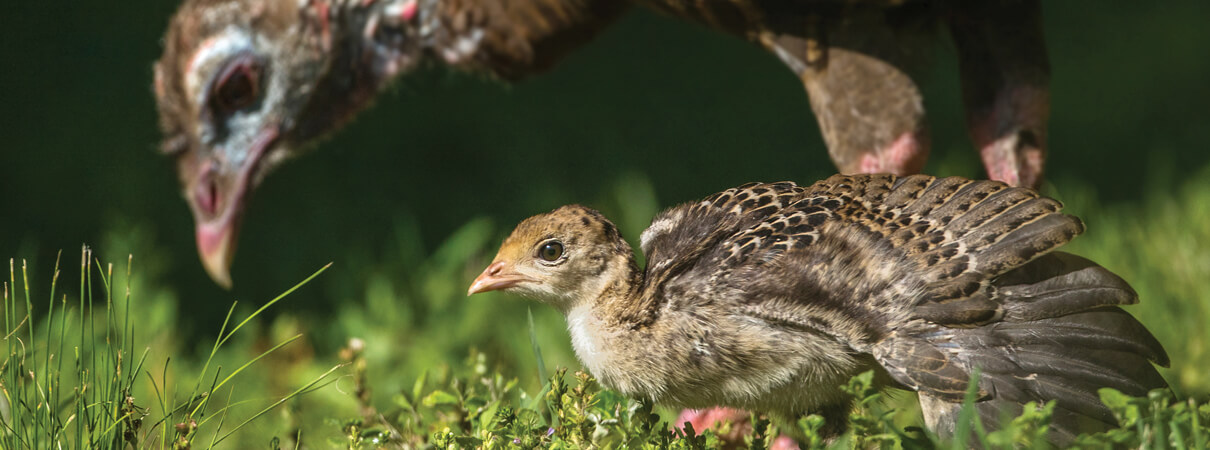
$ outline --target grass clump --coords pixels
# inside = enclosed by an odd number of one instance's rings
[[[372,409],[367,416],[346,421],[341,426],[345,437],[328,442],[334,447],[357,448],[428,448],[453,449],[468,448],[491,449],[516,448],[653,448],[694,449],[717,448],[720,443],[713,432],[697,433],[691,427],[685,430],[670,430],[667,422],[654,412],[651,404],[626,398],[614,392],[602,389],[592,377],[581,371],[569,376],[566,369],[557,370],[537,395],[518,389],[518,380],[506,378],[497,371],[488,370],[486,354],[473,352],[459,368],[442,367],[431,376],[422,375],[408,391],[397,393],[393,398],[392,412],[383,415]]]
[[[0,364],[0,448],[91,447],[250,447],[295,448],[715,448],[728,442],[748,448],[770,448],[782,431],[791,431],[809,448],[1026,448],[1038,445],[1049,424],[1054,405],[1033,405],[992,432],[972,414],[965,419],[963,439],[943,439],[921,428],[915,395],[873,389],[869,375],[855,378],[845,387],[860,406],[847,418],[850,432],[830,444],[819,437],[825,423],[817,415],[782,424],[764,417],[707,431],[672,427],[677,411],[624,398],[580,373],[560,315],[551,308],[534,308],[532,317],[517,299],[499,293],[465,298],[465,286],[488,262],[511,225],[481,217],[451,232],[443,242],[429,245],[420,229],[423,220],[405,215],[395,220],[394,238],[368,239],[339,256],[341,272],[326,275],[319,290],[307,289],[317,302],[340,307],[320,315],[301,306],[267,318],[259,311],[232,309],[215,342],[182,342],[192,318],[176,309],[206,301],[179,293],[157,276],[172,259],[137,231],[124,226],[109,247],[129,249],[145,260],[132,289],[140,294],[137,304],[119,286],[132,286],[130,276],[82,259],[80,294],[30,294],[24,267],[12,265],[5,291],[4,361]],[[1126,278],[1139,292],[1142,304],[1127,309],[1151,328],[1173,356],[1174,368],[1163,372],[1178,394],[1159,392],[1141,400],[1101,393],[1124,426],[1109,432],[1083,435],[1073,443],[1079,448],[1207,448],[1207,337],[1205,326],[1210,298],[1203,286],[1210,273],[1205,243],[1210,242],[1210,176],[1150,189],[1146,201],[1114,203],[1101,200],[1093,187],[1067,181],[1051,189],[1089,224],[1089,232],[1064,249],[1090,258]],[[617,219],[624,235],[636,239],[659,204],[651,187],[637,176],[626,178],[590,203]],[[334,386],[302,397],[333,380],[336,366],[350,369]],[[545,366],[573,367],[572,371],[548,371]]]
[[[208,448],[216,446],[271,409],[326,384],[339,365],[245,417],[229,414],[233,407],[252,400],[234,401],[237,377],[256,362],[297,340],[301,335],[283,340],[232,370],[211,364],[221,347],[251,320],[326,269],[322,269],[231,327],[234,303],[201,370],[193,375],[192,383],[181,380],[189,378],[170,368],[171,357],[164,357],[162,368],[153,369],[148,362],[159,359],[146,348],[139,350],[135,338],[141,312],[131,296],[131,258],[127,262],[124,292],[119,296],[113,295],[117,284],[112,264],[102,265],[87,247],[82,251],[79,292],[71,303],[67,294],[55,298],[61,271],[57,260],[45,311],[36,310],[26,263],[21,263],[19,292],[16,261],[10,260],[9,280],[4,283],[4,353],[0,368],[0,448]],[[155,398],[151,405],[140,399]],[[227,419],[239,419],[230,427]]]
[[[450,234],[449,240],[429,254],[406,243],[423,242],[415,231],[399,232],[400,257],[381,265],[363,299],[342,303],[339,335],[365,336],[370,371],[377,396],[370,401],[387,412],[399,407],[391,396],[408,390],[418,373],[428,373],[426,387],[449,391],[454,378],[464,385],[533,371],[537,367],[541,377],[524,377],[505,398],[510,411],[542,419],[529,434],[513,431],[518,446],[550,448],[594,444],[608,449],[610,445],[560,438],[575,435],[557,417],[544,402],[533,403],[550,383],[531,344],[538,341],[549,365],[577,367],[563,329],[563,318],[546,308],[534,308],[529,342],[525,338],[526,310],[506,295],[462,296],[466,285],[489,261],[506,229],[479,219]],[[1051,190],[1068,204],[1067,211],[1081,216],[1091,231],[1063,250],[1089,257],[1121,275],[1139,291],[1142,304],[1127,308],[1154,331],[1173,356],[1174,369],[1164,371],[1177,393],[1161,393],[1174,400],[1140,416],[1145,426],[1140,430],[1136,421],[1110,433],[1084,435],[1073,444],[1078,448],[1117,448],[1128,445],[1151,448],[1204,448],[1206,416],[1192,414],[1205,405],[1205,328],[1201,326],[1209,299],[1203,286],[1208,277],[1205,247],[1210,238],[1208,222],[1196,219],[1206,215],[1210,188],[1209,177],[1183,182],[1178,189],[1156,189],[1144,202],[1105,203],[1090,186],[1070,180]],[[915,395],[894,391],[878,392],[860,377],[847,387],[861,405],[849,420],[850,433],[830,445],[818,438],[824,422],[817,416],[807,416],[792,424],[777,423],[755,416],[740,445],[755,448],[769,446],[779,430],[797,429],[810,448],[1029,448],[1040,444],[1048,429],[1055,405],[1033,404],[992,431],[973,414],[963,419],[969,432],[953,439],[939,438],[922,428]],[[449,442],[490,449],[494,441],[481,437],[490,430],[479,425],[435,418],[438,411],[455,407],[450,405],[426,406],[415,406],[422,414],[408,422],[396,420],[398,412],[383,413],[383,421],[360,419],[361,430],[411,429],[406,439],[364,446],[419,448]],[[657,203],[651,190],[614,189],[588,205],[600,206],[609,217],[617,217],[624,236],[638,237]],[[466,368],[425,369],[459,358],[469,346],[484,350],[484,358],[500,366],[477,374],[468,361]],[[670,445],[680,445],[669,427],[677,411],[655,407],[664,424],[636,442],[655,442],[667,433]],[[608,409],[632,404],[609,391],[600,391],[597,407]],[[717,443],[724,430],[693,434]],[[1159,429],[1164,431],[1163,446],[1154,439]],[[343,436],[330,441],[336,445],[348,445]],[[578,378],[567,375],[568,384],[577,385]],[[1198,400],[1191,403],[1185,397],[1192,394]],[[536,436],[551,431],[551,437]]]
[[[779,423],[757,414],[736,441],[725,442],[720,438],[733,424],[723,424],[720,430],[696,430],[688,423],[677,429],[655,412],[650,403],[627,398],[603,388],[589,375],[581,371],[570,375],[565,368],[557,370],[536,396],[517,389],[517,381],[487,369],[486,355],[474,351],[460,368],[443,367],[432,378],[422,375],[408,392],[396,393],[392,412],[383,415],[377,412],[342,423],[343,438],[330,439],[329,446],[352,449],[391,448],[483,449],[530,448],[557,449],[588,448],[682,449],[733,448],[768,449],[784,427],[794,427],[802,448],[825,449],[881,448],[894,449],[976,448],[997,449],[1044,448],[1055,403],[1026,405],[1021,416],[1011,418],[989,433],[990,424],[982,423],[970,405],[976,397],[972,389],[953,438],[943,438],[917,425],[901,425],[893,417],[899,412],[887,406],[887,392],[874,388],[872,371],[853,377],[843,389],[858,400],[848,419],[846,433],[828,443],[819,435],[825,424],[821,416],[809,415],[792,424]],[[1091,449],[1130,448],[1173,449],[1205,449],[1210,435],[1210,404],[1190,399],[1177,401],[1169,390],[1155,390],[1145,398],[1130,398],[1110,388],[1099,391],[1103,402],[1111,408],[1122,426],[1109,431],[1080,435],[1070,448]]]

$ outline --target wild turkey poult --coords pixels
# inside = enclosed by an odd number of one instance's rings
[[[176,157],[178,175],[195,219],[197,244],[205,269],[217,283],[230,286],[229,271],[247,198],[268,172],[348,121],[394,79],[427,58],[513,80],[546,70],[614,22],[632,2],[603,0],[186,0],[172,19],[164,41],[164,53],[155,66],[155,91],[164,137],[162,151]],[[1038,0],[1003,0],[980,2],[875,0],[864,2],[813,0],[781,1],[753,0],[690,2],[675,0],[635,0],[638,4],[694,21],[756,43],[778,57],[802,80],[833,160],[842,173],[916,173],[923,167],[929,148],[923,101],[914,77],[925,67],[941,26],[947,28],[957,49],[968,127],[991,178],[1032,187],[1040,180],[1045,153],[1049,68],[1041,30],[1040,6]]]
[[[1017,414],[1028,401],[1058,401],[1050,437],[1055,443],[1068,443],[1084,422],[1110,427],[1116,422],[1095,390],[1108,386],[1135,396],[1167,385],[1151,363],[1167,366],[1168,358],[1160,343],[1119,305],[1136,303],[1137,295],[1122,279],[1089,260],[1055,251],[1085,229],[1079,219],[1059,212],[1061,205],[1030,190],[997,182],[923,176],[837,175],[804,188],[789,182],[741,186],[662,212],[640,238],[648,266],[642,270],[614,225],[595,211],[575,204],[524,220],[505,241],[490,266],[473,282],[469,294],[500,289],[552,305],[566,316],[574,349],[586,368],[606,386],[630,396],[686,407],[732,406],[787,417],[813,412],[824,416],[832,436],[842,431],[852,402],[838,388],[852,376],[873,368],[881,385],[917,390],[928,427],[951,434],[971,372],[980,367],[977,410],[986,425],[995,426],[1005,414]]]

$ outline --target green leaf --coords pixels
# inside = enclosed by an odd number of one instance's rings
[[[1108,407],[1117,419],[1122,427],[1130,427],[1135,425],[1141,418],[1141,412],[1139,409],[1138,401],[1112,388],[1103,388],[1098,390],[1101,401]]]
[[[456,405],[459,403],[459,399],[455,396],[447,392],[440,390],[438,390],[431,393],[423,399],[422,403],[426,406],[431,407],[439,405]]]
[[[811,414],[798,420],[797,425],[800,431],[805,437],[805,443],[807,443],[809,448],[818,448],[822,443],[822,437],[820,431],[825,423],[825,419],[821,415]]]
[[[419,399],[423,393],[425,385],[427,381],[428,371],[422,371],[420,376],[414,383],[412,390],[412,399]]]
[[[466,436],[460,436],[453,439],[459,448],[474,448],[478,447],[483,444],[482,440],[477,438]]]
[[[490,430],[495,428],[497,419],[498,419],[497,414],[501,405],[499,401],[493,401],[484,407],[478,418],[479,428],[483,430]]]
[[[397,405],[404,409],[413,410],[414,406],[410,400],[404,394],[400,393],[393,396],[392,401]]]

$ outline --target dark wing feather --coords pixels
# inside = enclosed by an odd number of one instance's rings
[[[1080,421],[1107,424],[1114,420],[1095,394],[1099,387],[1111,387],[1136,396],[1166,385],[1151,363],[1168,364],[1163,348],[1140,323],[1116,306],[1137,302],[1136,294],[1123,280],[1088,260],[1064,253],[1049,253],[1083,231],[1079,219],[1059,213],[1061,205],[1030,190],[1010,187],[998,182],[920,176],[858,175],[833,177],[804,188],[787,183],[748,185],[664,212],[643,237],[643,248],[649,259],[646,300],[658,303],[661,288],[669,285],[755,311],[765,302],[778,302],[778,321],[835,336],[857,351],[871,353],[896,382],[920,392],[929,422],[944,432],[963,396],[972,369],[982,367],[979,414],[998,420],[1000,410],[1018,410],[1029,401],[1058,401],[1052,438],[1058,442],[1078,431]]]

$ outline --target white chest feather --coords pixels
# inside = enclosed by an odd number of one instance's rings
[[[836,388],[852,375],[858,363],[832,339],[808,334],[787,333],[784,329],[767,327],[764,321],[712,313],[708,316],[735,319],[706,323],[699,318],[663,310],[660,323],[652,326],[645,333],[609,327],[590,306],[580,306],[567,311],[566,318],[573,347],[583,366],[606,387],[632,397],[648,398],[660,403],[698,408],[719,405],[743,408],[795,412],[807,411],[817,405],[833,403],[841,392]]]
[[[590,372],[600,380],[608,377],[609,362],[608,347],[605,341],[598,331],[602,329],[599,319],[595,317],[590,306],[578,306],[569,311],[566,317],[573,347],[579,359]]]

